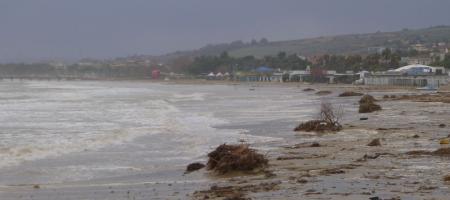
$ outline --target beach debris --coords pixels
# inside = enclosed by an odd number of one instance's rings
[[[413,136],[411,137],[415,138],[420,138],[420,136],[416,134]]]
[[[368,198],[371,200],[382,200],[377,196],[373,197]]]
[[[32,186],[34,187],[32,188],[36,189],[40,189],[40,185],[36,184]]]
[[[298,160],[305,159],[305,157],[301,156],[281,156],[276,159],[278,160]]]
[[[364,159],[375,159],[382,155],[382,154],[369,155],[365,154],[363,158]]]
[[[446,182],[450,182],[450,175],[447,175],[443,177],[443,180]]]
[[[316,131],[320,132],[328,130],[333,130],[334,128],[334,126],[327,123],[327,122],[320,120],[312,120],[302,123],[295,128],[294,131],[303,131],[307,132]]]
[[[430,151],[420,150],[412,150],[414,151],[409,151],[404,154],[411,155],[431,155],[431,152]]]
[[[311,147],[320,147],[321,145],[317,142],[315,142],[311,144]]]
[[[450,94],[446,93],[437,93],[431,94],[427,93],[425,94],[407,95],[403,95],[395,99],[398,100],[409,100],[419,102],[435,102],[450,103]]]
[[[322,193],[314,189],[308,189],[308,191],[307,189],[303,195],[317,195],[322,194]]]
[[[307,92],[311,91],[315,91],[315,89],[310,88],[307,88],[303,89],[303,91]]]
[[[308,180],[304,179],[299,179],[295,182],[302,184],[308,183]]]
[[[186,173],[189,173],[194,171],[199,170],[205,167],[205,165],[201,163],[195,162],[197,163],[192,163],[188,165],[186,169]]]
[[[447,126],[444,124],[439,124],[440,129],[441,128],[445,128]]]
[[[336,169],[327,169],[320,171],[320,173],[319,174],[323,175],[338,174],[344,174],[345,172],[344,170],[335,168]]]
[[[277,160],[299,160],[308,159],[323,158],[328,156],[325,154],[311,154],[313,155],[305,156],[283,156],[277,157]]]
[[[263,182],[259,184],[248,184],[225,186],[220,186],[214,185],[209,188],[211,189],[200,191],[195,191],[193,196],[198,198],[205,199],[204,197],[207,196],[209,197],[206,199],[218,199],[241,200],[250,200],[250,198],[246,197],[246,194],[250,192],[265,192],[277,190],[279,189],[278,185],[282,183],[279,181],[272,182]]]
[[[324,91],[319,91],[314,94],[318,95],[328,95],[332,93],[333,92],[329,91],[323,90]]]
[[[301,131],[310,132],[314,131],[318,132],[331,131],[336,132],[342,130],[342,126],[340,123],[340,119],[342,115],[342,110],[340,109],[335,110],[331,104],[326,102],[322,102],[321,107],[321,109],[319,115],[319,119],[315,120],[311,120],[300,124],[293,130],[296,131]]]
[[[450,144],[450,140],[447,138],[442,139],[440,140],[440,144]]]
[[[442,156],[450,156],[450,147],[446,147],[448,148],[441,148],[434,151],[417,150],[411,151],[406,152],[407,155],[425,155]]]
[[[370,95],[364,95],[359,101],[360,104],[371,103],[378,101],[372,96]]]
[[[350,91],[346,91],[342,93],[338,96],[340,97],[344,97],[357,96],[363,96],[363,94],[361,93]]]
[[[432,155],[445,156],[450,156],[450,148],[441,148],[437,150],[432,152]]]
[[[361,121],[368,120],[368,117],[361,117],[360,119]]]
[[[377,104],[373,103],[377,101],[373,96],[369,95],[365,95],[360,99],[359,104],[360,104],[359,109],[359,113],[370,113],[376,111],[381,110],[381,106]]]
[[[367,146],[381,146],[381,140],[379,138],[375,138],[377,139],[373,139],[370,143],[369,142]]]
[[[377,104],[372,103],[370,104],[360,104],[359,111],[359,113],[370,113],[372,112],[381,110],[381,106]]]
[[[370,155],[366,154],[361,158],[356,160],[358,162],[362,162],[372,159],[376,159],[381,156],[384,155],[394,156],[394,154],[388,153],[375,153],[374,155]]]
[[[418,189],[419,191],[428,190],[434,190],[438,188],[439,187],[434,186],[424,185],[422,187],[421,185]]]
[[[243,197],[240,195],[235,195],[237,196],[229,197],[228,197],[223,200],[251,200],[251,198],[247,198]]]
[[[229,172],[236,171],[252,171],[257,169],[261,169],[267,166],[268,162],[264,155],[256,152],[257,151],[248,147],[250,146],[246,144],[232,145],[222,144],[213,151],[208,154],[209,159],[207,165],[208,170],[213,170],[220,174],[225,174]]]
[[[322,145],[320,143],[316,142],[305,142],[303,143],[296,144],[294,145],[286,146],[283,148],[290,149],[296,149],[303,148],[318,147],[322,147]]]
[[[272,171],[267,170],[263,172],[265,173],[264,174],[265,178],[271,178],[276,177],[276,174]]]

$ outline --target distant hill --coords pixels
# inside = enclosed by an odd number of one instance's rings
[[[406,29],[394,32],[381,32],[362,34],[355,34],[332,36],[328,36],[306,39],[268,42],[264,41],[245,43],[241,41],[237,41],[227,44],[208,45],[197,50],[189,51],[182,51],[169,54],[162,57],[169,58],[184,56],[192,57],[206,55],[218,55],[226,50],[231,56],[238,57],[252,55],[256,57],[262,57],[266,55],[275,55],[281,51],[291,54],[295,53],[306,56],[325,54],[366,54],[369,47],[386,47],[398,49],[406,49],[412,45],[418,43],[431,46],[434,43],[443,42],[450,43],[450,26],[436,26],[428,28],[411,30],[412,29]]]

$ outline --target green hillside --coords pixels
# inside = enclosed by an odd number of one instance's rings
[[[427,45],[432,45],[432,43],[443,42],[450,42],[450,26],[441,26],[423,29],[413,30],[404,30],[396,32],[383,32],[364,34],[356,34],[335,36],[323,37],[309,39],[295,40],[275,42],[271,42],[266,45],[253,46],[236,49],[229,52],[231,56],[242,57],[240,56],[253,55],[259,57],[266,55],[274,55],[281,51],[287,52],[288,54],[295,53],[308,56],[318,54],[353,54],[358,53],[363,54],[367,53],[368,48],[380,46],[389,47],[399,49],[407,49],[410,45],[420,43]]]
[[[209,45],[194,51],[189,51],[177,52],[173,54],[165,55],[170,57],[187,56],[218,55],[224,51],[228,51],[230,56],[237,57],[241,57],[251,55],[258,57],[262,57],[266,55],[275,55],[281,51],[291,54],[295,53],[306,56],[322,54],[366,54],[369,47],[378,47],[380,46],[406,50],[410,45],[419,43],[431,46],[433,43],[442,42],[450,42],[450,26],[437,26],[433,27],[413,30],[407,29],[395,32],[382,32],[362,34],[354,34],[313,38],[307,39],[269,42],[245,43],[240,41],[236,41],[228,44]]]

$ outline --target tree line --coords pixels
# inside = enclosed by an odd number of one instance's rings
[[[237,58],[230,57],[226,51],[217,56],[203,56],[197,57],[184,68],[186,72],[194,74],[214,72],[221,72],[233,70],[250,70],[260,66],[268,66],[276,69],[285,70],[305,70],[307,66],[329,70],[335,70],[342,73],[349,70],[356,71],[366,70],[371,71],[383,71],[400,67],[401,57],[406,56],[417,56],[418,52],[414,50],[408,51],[393,51],[388,48],[379,53],[375,53],[367,55],[333,55],[327,54],[306,59],[293,53],[289,55],[285,52],[280,52],[275,56],[266,56],[262,58],[257,58],[253,56],[249,56]]]
[[[224,52],[218,56],[204,56],[196,57],[185,69],[186,72],[194,74],[214,72],[223,72],[235,70],[241,70],[245,71],[253,69],[260,66],[267,66],[283,70],[298,70],[307,69],[305,68],[312,63],[303,58],[294,54],[288,55],[284,52],[280,52],[277,56],[266,56],[263,58],[257,58],[253,56],[248,56],[236,58],[229,56],[227,52]]]
[[[151,71],[155,68],[150,66],[131,65],[126,67],[120,66],[112,66],[108,64],[94,65],[82,65],[76,64],[65,66],[53,66],[49,64],[41,63],[27,64],[21,63],[17,64],[0,64],[0,78],[33,78],[37,79],[42,78],[68,78],[91,79],[114,78],[137,78],[135,79],[147,78],[151,76]]]

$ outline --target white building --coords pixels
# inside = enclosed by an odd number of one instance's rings
[[[438,88],[442,85],[447,85],[449,81],[449,77],[446,73],[445,68],[441,67],[434,67],[423,65],[419,65],[410,65],[398,68],[399,69],[392,70],[385,72],[372,74],[364,78],[364,84],[369,85],[393,85],[397,86],[418,87],[423,87]]]

